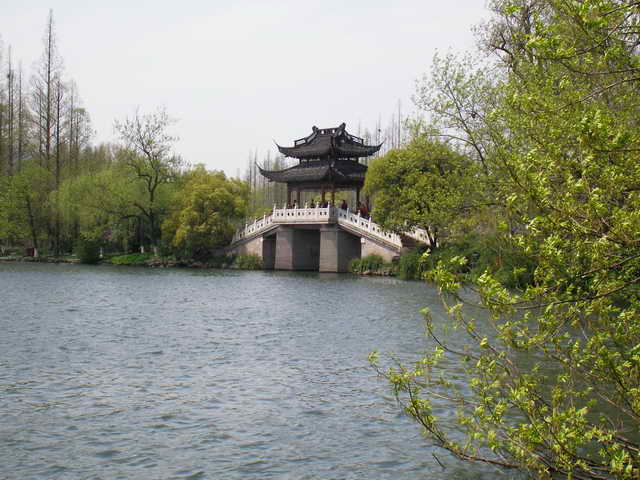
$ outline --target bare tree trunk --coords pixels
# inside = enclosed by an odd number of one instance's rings
[[[21,64],[19,68],[18,87],[18,120],[17,125],[18,129],[17,148],[17,155],[16,170],[20,171],[22,168],[23,151],[25,122],[24,121],[24,102],[22,86],[22,67]]]
[[[35,216],[33,211],[33,207],[31,202],[31,198],[27,195],[25,198],[25,204],[27,211],[29,221],[30,231],[31,234],[33,247],[38,251],[38,240]]]
[[[8,82],[7,88],[8,92],[7,101],[8,127],[8,145],[7,168],[7,174],[12,175],[14,171],[14,145],[15,141],[14,137],[15,107],[14,75],[12,61],[11,47],[9,47],[8,61],[7,84]]]
[[[61,181],[61,164],[62,160],[61,155],[61,149],[62,143],[61,139],[62,129],[61,116],[63,93],[60,80],[58,77],[56,87],[56,97],[55,142],[55,241],[54,256],[60,256],[61,230],[61,224],[59,200],[59,192]]]

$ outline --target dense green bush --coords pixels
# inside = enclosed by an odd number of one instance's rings
[[[465,281],[475,281],[484,273],[488,271],[507,288],[522,288],[532,284],[536,263],[535,259],[517,247],[513,241],[509,241],[500,234],[488,235],[469,234],[455,241],[445,244],[422,259],[422,271],[427,272],[436,268],[439,262],[449,266],[449,270],[459,275]],[[455,258],[464,258],[463,262],[455,262]]]
[[[81,237],[77,242],[75,248],[76,255],[81,263],[88,264],[95,264],[101,261],[100,254],[100,241],[93,239],[87,239]]]
[[[133,253],[131,254],[122,255],[111,257],[107,262],[117,265],[146,265],[148,261],[153,258],[153,253]]]
[[[259,270],[263,269],[263,261],[259,256],[255,255],[238,255],[234,260],[232,266],[235,268],[245,270]]]
[[[360,274],[367,272],[374,273],[378,272],[385,266],[384,261],[382,257],[378,255],[373,254],[360,259],[355,259],[351,261],[348,268],[351,273]]]
[[[417,279],[422,279],[423,275],[423,264],[422,259],[425,248],[419,248],[403,254],[399,257],[397,268],[397,276],[402,279],[406,280]]]
[[[229,266],[229,265],[233,265],[235,258],[231,256],[221,255],[216,255],[208,258],[206,264],[213,268],[225,268]]]

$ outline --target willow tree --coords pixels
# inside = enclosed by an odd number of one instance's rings
[[[517,0],[493,2],[494,18],[484,27],[483,46],[496,55],[500,78],[498,99],[479,125],[494,136],[485,159],[505,176],[499,186],[508,211],[517,219],[522,231],[511,236],[512,244],[537,258],[534,283],[522,291],[508,291],[487,272],[477,283],[478,298],[491,315],[487,325],[468,317],[459,296],[460,281],[444,263],[430,274],[441,288],[454,326],[467,334],[467,345],[454,349],[443,337],[430,313],[425,311],[428,333],[437,343],[412,367],[393,368],[384,372],[407,409],[434,443],[461,458],[526,470],[534,478],[565,477],[583,479],[640,478],[640,196],[640,134],[637,111],[640,100],[640,8],[636,2],[612,0]],[[466,389],[456,389],[439,367],[458,358],[467,374]],[[457,427],[451,427],[433,413],[444,405],[457,409]]]

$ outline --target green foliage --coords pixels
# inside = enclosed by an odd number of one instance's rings
[[[199,165],[185,174],[182,180],[182,187],[175,195],[173,212],[164,223],[162,228],[165,241],[178,257],[185,258],[205,259],[211,256],[216,249],[229,244],[237,225],[246,214],[248,189],[244,183],[233,179],[229,179],[221,172],[208,172],[203,165]]]
[[[427,278],[431,278],[428,272],[437,269],[439,262],[449,266],[449,271],[456,274],[465,282],[475,282],[484,274],[488,272],[503,285],[508,288],[524,288],[533,284],[536,261],[532,256],[525,253],[521,247],[511,239],[499,234],[488,234],[484,235],[468,234],[457,238],[445,244],[419,259],[422,271],[427,273]],[[463,258],[465,262],[459,263],[453,260]]]
[[[486,75],[470,73],[458,75],[466,66],[450,61],[441,64],[433,85],[420,94],[422,104],[450,134],[477,150],[474,158],[486,167],[484,188],[492,192],[498,207],[496,229],[482,241],[455,238],[429,258],[429,278],[438,283],[450,320],[448,328],[466,336],[466,344],[450,348],[429,311],[424,311],[428,334],[438,346],[411,365],[380,369],[409,414],[418,421],[432,442],[461,458],[521,469],[538,478],[640,478],[640,290],[640,173],[637,156],[640,146],[636,104],[640,104],[637,15],[635,3],[606,0],[513,2],[498,0],[492,3],[495,15],[483,31],[484,47],[498,54],[498,65],[492,70],[496,84],[487,86]],[[480,304],[490,313],[486,323],[472,318],[462,302],[461,284],[472,275]],[[442,374],[457,360],[469,390],[461,391]],[[444,398],[457,413],[455,428],[437,417]],[[484,95],[470,95],[492,89],[496,93],[490,103]],[[467,90],[475,105],[459,94]],[[511,280],[520,290],[505,289]]]
[[[136,200],[127,202],[137,213],[140,218],[144,218],[147,223],[149,240],[152,245],[157,246],[160,238],[160,227],[171,197],[171,188],[179,174],[183,164],[182,159],[172,151],[173,144],[179,139],[167,131],[176,122],[162,109],[158,109],[156,112],[142,115],[138,112],[131,118],[115,122],[115,128],[125,147],[118,152],[118,160],[126,168],[128,176],[134,188]]]
[[[52,191],[53,177],[46,169],[34,164],[29,164],[20,172],[10,177],[0,177],[0,238],[12,240],[25,239],[32,247],[39,248],[40,240],[44,232],[47,220],[50,216],[51,205],[50,192]]]
[[[366,256],[360,259],[353,259],[350,263],[348,268],[349,272],[357,274],[370,273],[374,273],[378,272],[385,266],[383,258],[381,256],[374,254]]]
[[[232,268],[235,268],[243,270],[263,270],[263,261],[259,256],[255,255],[239,255],[234,258],[232,265]]]
[[[425,134],[418,134],[405,149],[392,150],[384,156],[374,160],[369,167],[364,188],[365,193],[373,196],[374,202],[373,216],[382,227],[390,231],[401,232],[414,227],[419,227],[427,230],[433,244],[437,243],[439,236],[450,234],[455,230],[455,221],[464,213],[473,208],[478,184],[475,165],[466,157],[456,152],[450,144],[431,139]]]
[[[64,182],[60,189],[59,200],[64,221],[70,224],[76,224],[81,235],[94,238],[108,235],[112,232],[123,231],[129,219],[137,218],[138,212],[134,204],[142,201],[142,197],[128,169],[122,162],[117,161],[109,165],[91,172],[80,174]]]
[[[402,279],[407,280],[411,280],[413,279],[418,280],[423,278],[423,260],[424,249],[415,249],[400,256],[397,269],[397,276]]]
[[[100,262],[100,241],[95,239],[80,237],[76,243],[75,250],[76,255],[81,263],[88,264],[96,264]]]
[[[116,265],[143,266],[147,265],[149,261],[153,259],[154,257],[152,253],[135,253],[123,255],[114,256],[105,261],[109,263]]]
[[[348,271],[351,273],[360,274],[361,272],[361,259],[357,258],[350,260],[348,267]]]

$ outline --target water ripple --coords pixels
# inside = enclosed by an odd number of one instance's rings
[[[131,269],[125,268],[4,264],[0,266],[0,286],[4,303],[0,316],[0,454],[0,479],[15,480],[27,478],[68,479],[266,479],[396,479],[495,478],[495,472],[456,463],[439,452],[439,459],[457,467],[444,473],[422,440],[418,428],[398,410],[392,395],[367,366],[366,355],[375,349],[411,358],[426,347],[419,310],[435,293],[418,283],[401,283],[390,279],[362,279],[336,275]]]

